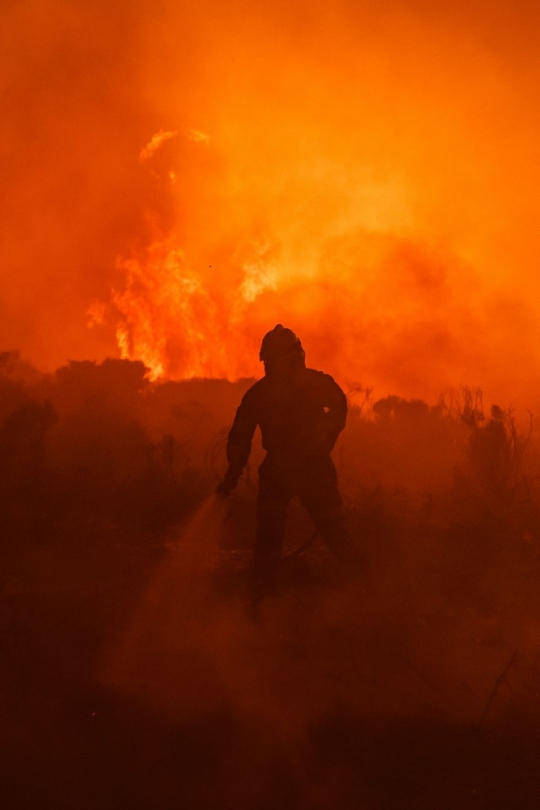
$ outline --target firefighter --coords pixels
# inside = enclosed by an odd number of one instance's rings
[[[307,511],[329,549],[341,560],[348,559],[350,550],[344,524],[342,502],[331,452],[346,422],[347,404],[346,396],[330,375],[306,367],[304,350],[298,337],[289,329],[279,324],[262,339],[260,359],[264,364],[265,375],[246,392],[237,411],[227,442],[228,470],[216,491],[227,497],[236,486],[249,457],[254,432],[259,425],[266,455],[259,469],[259,486],[257,502],[257,526],[254,553],[254,603],[276,589],[288,507],[292,498],[297,496]]]

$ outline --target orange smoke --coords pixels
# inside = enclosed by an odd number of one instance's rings
[[[390,2],[379,6],[347,1],[319,7],[306,3],[179,3],[157,11],[145,0],[108,9],[97,3],[36,4],[27,0],[3,12],[14,43],[3,56],[4,95],[8,100],[0,142],[12,157],[1,251],[5,294],[0,338],[6,349],[18,347],[33,361],[47,368],[77,357],[101,358],[112,353],[144,361],[153,377],[244,376],[260,374],[257,352],[263,332],[284,321],[302,336],[310,365],[325,367],[343,382],[361,380],[383,393],[433,397],[444,387],[463,382],[484,387],[491,396],[537,406],[536,377],[540,371],[536,215],[540,118],[537,99],[538,53],[530,33],[536,29],[540,12],[507,2],[446,5]]]

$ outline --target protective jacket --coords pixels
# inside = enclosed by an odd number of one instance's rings
[[[235,485],[242,472],[250,455],[252,441],[256,426],[260,427],[263,447],[267,452],[265,466],[271,465],[285,472],[300,472],[312,463],[330,455],[339,434],[345,425],[347,413],[347,401],[344,393],[331,376],[311,368],[302,368],[286,381],[266,376],[253,385],[245,394],[238,409],[228,438],[227,453],[230,480]]]

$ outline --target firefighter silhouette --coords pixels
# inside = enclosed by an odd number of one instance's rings
[[[288,508],[293,497],[297,496],[308,513],[329,549],[341,560],[348,558],[350,550],[344,524],[342,502],[331,452],[346,422],[347,412],[346,396],[331,376],[305,366],[305,354],[300,341],[292,331],[278,323],[262,340],[260,359],[264,363],[265,375],[246,392],[237,411],[227,442],[228,470],[216,491],[226,496],[235,488],[249,457],[255,429],[259,426],[266,455],[259,469],[259,487],[257,501],[257,527],[253,561],[254,567],[254,599],[259,600],[276,588]]]

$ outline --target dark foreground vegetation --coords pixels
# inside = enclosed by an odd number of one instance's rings
[[[350,420],[336,452],[349,528],[363,561],[358,570],[344,571],[330,558],[299,509],[292,510],[280,595],[268,601],[259,622],[250,621],[245,610],[254,515],[257,458],[230,500],[225,521],[213,508],[212,493],[224,467],[224,440],[237,403],[250,382],[196,381],[150,385],[140,364],[121,361],[70,364],[52,376],[41,376],[11,353],[0,356],[0,507],[2,516],[0,599],[1,687],[0,806],[9,810],[155,810],[264,810],[358,808],[362,810],[517,810],[540,807],[540,447],[528,423],[518,428],[511,412],[495,407],[485,416],[478,390],[448,391],[436,406],[390,397],[371,404],[365,390],[352,390]]]

